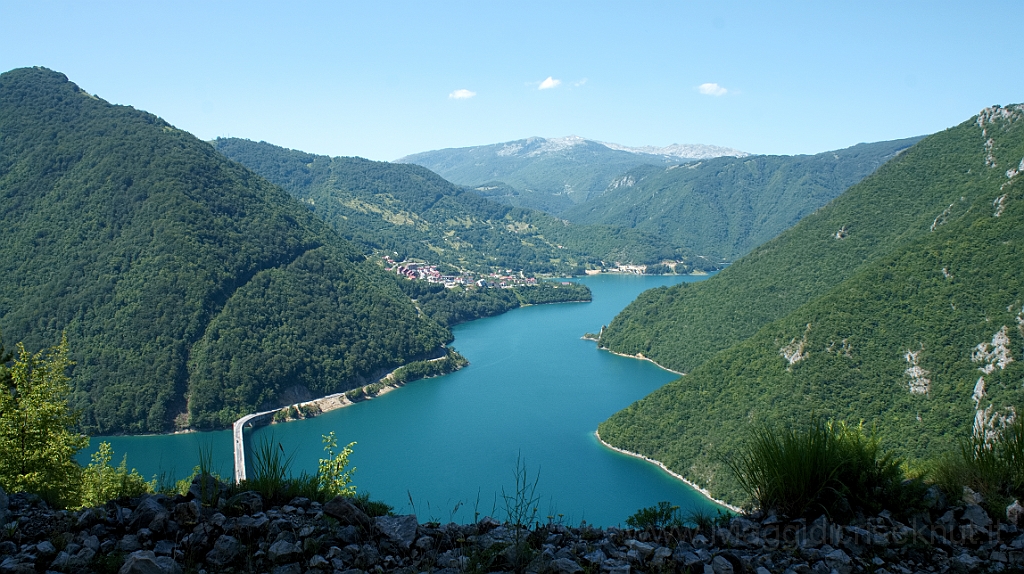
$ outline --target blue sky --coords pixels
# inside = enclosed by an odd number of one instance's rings
[[[553,137],[574,135],[631,146],[705,143],[770,154],[816,153],[860,143],[932,133],[964,121],[986,105],[1024,102],[1024,47],[1015,28],[1021,14],[1020,1],[958,2],[787,2],[577,2],[571,1],[373,2],[65,2],[0,0],[0,71],[37,64],[62,72],[84,89],[111,102],[143,108],[204,139],[225,136],[244,137],[317,153],[389,160],[420,151],[494,143],[534,136]]]

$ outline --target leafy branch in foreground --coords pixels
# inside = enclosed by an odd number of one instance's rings
[[[354,496],[357,488],[351,484],[351,477],[357,468],[347,468],[349,464],[349,456],[352,452],[352,446],[357,443],[351,442],[338,453],[333,452],[337,447],[337,441],[334,430],[327,435],[321,435],[327,457],[319,460],[317,477],[320,490],[326,498],[332,498],[337,495]]]

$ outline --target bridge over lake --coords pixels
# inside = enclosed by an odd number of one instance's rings
[[[246,472],[244,440],[243,430],[247,425],[252,426],[262,426],[267,424],[271,421],[273,416],[279,409],[267,411],[246,415],[235,421],[233,425],[234,473],[234,479],[237,484],[246,479]]]

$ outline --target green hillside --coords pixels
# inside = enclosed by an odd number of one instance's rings
[[[165,431],[187,426],[202,428],[225,425],[237,415],[297,397],[351,388],[378,372],[438,351],[452,337],[445,328],[421,316],[391,278],[288,194],[235,163],[227,161],[209,145],[147,113],[123,106],[114,106],[79,89],[62,74],[41,68],[17,69],[0,75],[0,211],[0,326],[7,341],[24,341],[28,349],[53,346],[66,330],[75,365],[73,405],[83,411],[83,430],[92,434]]]
[[[538,211],[493,202],[418,165],[377,162],[359,158],[321,156],[246,140],[221,138],[212,144],[229,159],[235,160],[306,202],[344,237],[362,246],[367,252],[398,253],[398,258],[417,258],[473,270],[512,269],[536,273],[573,273],[586,263],[615,262],[654,263],[664,259],[687,259],[685,252],[653,234],[612,225],[574,225]]]
[[[563,212],[561,216],[576,223],[618,225],[648,232],[694,252],[718,260],[733,260],[774,237],[869,175],[882,164],[921,139],[909,139],[858,145],[850,148],[808,156],[754,156],[742,158],[725,157],[667,167],[643,166],[617,177],[603,194]]]
[[[740,498],[721,461],[735,452],[754,424],[798,425],[814,414],[876,427],[887,446],[914,460],[936,457],[973,432],[990,432],[1006,422],[1023,400],[1021,356],[1024,339],[1024,277],[1019,263],[1024,252],[1024,186],[1017,171],[1024,171],[1024,106],[985,109],[979,117],[927,138],[831,204],[694,290],[663,290],[643,297],[616,319],[616,330],[652,333],[666,325],[703,325],[700,330],[688,328],[685,342],[659,338],[659,349],[705,344],[701,351],[681,350],[667,355],[692,372],[613,416],[600,426],[601,437],[618,446],[655,458],[734,502]],[[716,314],[722,328],[716,331],[707,316]],[[722,301],[727,309],[707,310]]]
[[[948,219],[962,212],[970,199],[989,190],[984,174],[971,171],[974,159],[967,154],[977,136],[968,124],[928,137],[879,168],[875,173],[793,227],[749,253],[709,281],[647,291],[621,312],[602,334],[601,345],[625,354],[642,354],[673,370],[687,373],[720,351],[754,334],[762,326],[785,315],[851,276],[860,266],[928,233],[937,217]]]
[[[541,211],[546,213],[557,214],[569,208],[573,205],[569,199],[563,195],[555,195],[545,192],[532,189],[518,189],[499,181],[493,181],[468,186],[477,194],[491,200],[508,205]]]

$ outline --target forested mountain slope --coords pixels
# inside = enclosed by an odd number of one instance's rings
[[[25,68],[0,74],[0,322],[6,342],[23,341],[29,349],[53,346],[65,330],[75,362],[73,406],[82,410],[87,433],[152,432],[186,426],[205,428],[227,424],[239,414],[306,395],[349,389],[373,374],[436,351],[452,337],[446,329],[420,315],[390,277],[288,194],[216,152],[211,146],[145,112],[108,103],[82,91],[62,74],[41,68]]]
[[[859,145],[849,148],[812,155],[724,157],[666,167],[643,166],[617,177],[603,194],[563,212],[561,216],[576,223],[618,225],[648,232],[694,252],[718,260],[733,260],[774,237],[869,175],[885,162],[921,139],[921,137]]]
[[[666,154],[640,153],[613,148],[606,144],[574,136],[562,138],[533,138],[489,145],[428,151],[400,158],[397,162],[422,165],[455,183],[482,188],[480,192],[504,203],[537,209],[556,214],[601,194],[616,177],[638,166],[648,164],[665,166],[680,163],[684,159]],[[706,155],[745,154],[734,150],[710,146],[692,146],[707,148],[702,150]],[[487,182],[502,182],[512,189],[495,185]]]
[[[860,266],[928,233],[937,217],[948,218],[978,194],[989,192],[984,175],[972,169],[974,159],[968,155],[976,135],[967,123],[926,138],[888,162],[871,175],[816,212],[735,262],[709,281],[647,291],[621,312],[602,334],[601,345],[625,354],[642,354],[673,370],[688,372],[718,352],[750,336],[767,323],[778,319],[852,275]]]
[[[676,329],[688,335],[677,342],[658,334],[661,349],[691,345],[721,348],[720,340],[746,339],[718,353],[681,351],[672,355],[679,365],[703,362],[690,373],[613,416],[600,426],[601,437],[617,446],[652,456],[734,502],[739,494],[722,464],[755,425],[799,426],[814,414],[875,427],[887,446],[912,459],[930,458],[956,447],[956,439],[1000,429],[1022,403],[1024,331],[1024,175],[1024,106],[989,108],[967,122],[927,138],[825,208],[695,289],[660,290],[642,298],[615,320],[640,339],[665,327],[701,324],[701,328]],[[724,329],[715,331],[712,314]]]
[[[655,263],[664,259],[689,260],[685,251],[650,233],[609,225],[573,225],[542,212],[497,203],[453,183],[418,165],[388,163],[349,157],[328,157],[240,139],[222,138],[212,142],[221,153],[260,174],[308,204],[346,238],[352,240],[368,251],[397,252],[400,258],[413,257],[478,270],[494,268],[544,272],[571,273],[587,262]]]

